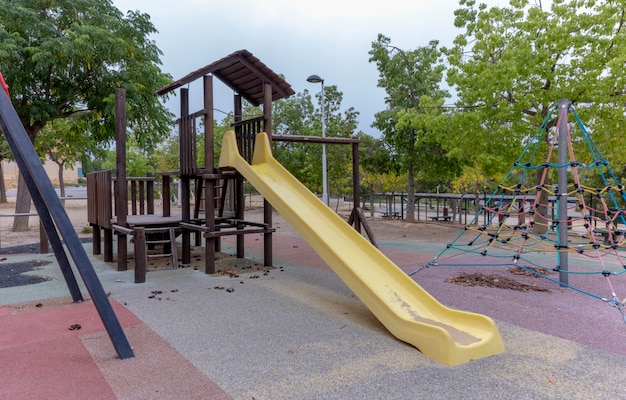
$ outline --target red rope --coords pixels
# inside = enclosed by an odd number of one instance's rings
[[[7,94],[8,97],[10,98],[9,88],[4,79],[2,75],[2,73],[0,73],[0,84],[4,90]]]

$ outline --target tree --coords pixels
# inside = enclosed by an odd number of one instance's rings
[[[367,188],[367,193],[369,194],[370,210],[371,217],[374,217],[374,195],[378,192],[382,192],[387,179],[387,175],[393,170],[394,162],[392,153],[384,141],[361,132],[358,135],[360,142],[359,146],[360,174],[361,185]]]
[[[96,147],[91,136],[87,134],[84,120],[75,118],[69,119],[58,119],[51,122],[36,136],[34,145],[43,162],[47,158],[57,164],[60,196],[65,198],[64,170],[67,168],[73,168],[77,161],[85,154],[95,153]]]
[[[313,118],[314,122],[314,129],[316,132],[318,126],[321,135],[321,119],[325,117],[325,137],[349,138],[354,136],[358,124],[357,120],[359,113],[352,106],[342,111],[343,92],[339,91],[336,85],[330,85],[324,87],[324,99],[325,103],[324,108],[325,115],[321,115],[321,108],[317,110]],[[327,177],[329,185],[329,195],[335,193],[338,197],[352,192],[352,150],[350,145],[335,145],[331,144],[326,146],[327,159],[329,160]],[[321,106],[321,93],[317,93],[316,98]]]
[[[107,0],[16,0],[0,2],[0,70],[10,87],[12,102],[32,142],[49,121],[71,117],[82,118],[89,127],[88,131],[96,143],[111,141],[114,137],[114,90],[119,87],[125,88],[127,97],[127,120],[129,129],[141,144],[147,146],[159,142],[158,138],[169,133],[172,116],[156,96],[155,91],[171,81],[171,77],[160,71],[160,51],[149,36],[156,32],[147,14],[131,11],[124,15]],[[30,211],[30,197],[21,178],[15,212],[24,213]],[[27,230],[27,217],[15,218],[13,230]]]
[[[179,170],[179,143],[178,134],[173,133],[158,145],[152,154],[156,170],[159,171],[175,171]]]
[[[4,171],[2,165],[3,161],[12,157],[12,154],[5,137],[4,138],[4,134],[1,129],[0,132],[3,134],[0,138],[0,203],[6,203],[8,202],[6,194],[6,187],[4,177]]]
[[[461,173],[463,161],[460,157],[452,152],[453,148],[449,144],[449,137],[455,134],[450,131],[451,114],[443,107],[443,99],[434,99],[424,94],[419,100],[418,109],[402,110],[398,112],[396,128],[399,132],[410,130],[415,132],[416,141],[415,145],[414,163],[420,167],[413,174],[416,181],[420,183],[422,191],[433,191],[443,187],[447,189],[452,181]]]
[[[624,109],[626,91],[625,80],[626,45],[624,23],[626,3],[613,1],[589,1],[553,0],[550,10],[543,9],[541,1],[532,4],[527,0],[512,0],[509,7],[488,7],[473,0],[460,0],[461,8],[455,12],[455,26],[466,31],[455,39],[453,48],[445,49],[450,66],[447,76],[448,82],[456,90],[458,97],[457,105],[467,110],[458,114],[455,120],[456,147],[488,176],[509,167],[521,151],[524,139],[533,134],[548,115],[549,110],[559,99],[568,98],[584,120],[596,143],[606,157],[621,166],[625,165],[626,159],[621,137],[625,122]],[[554,126],[556,114],[547,129]],[[578,151],[582,162],[584,152]],[[586,146],[583,142],[574,146]]]
[[[274,103],[273,112],[274,131],[272,135],[284,135],[321,136],[321,123],[322,119],[321,108],[321,93],[316,94],[319,106],[315,107],[310,92],[306,90],[302,93],[298,93],[290,98],[280,100]],[[322,175],[321,164],[322,146],[308,143],[296,143],[275,141],[274,152],[276,159],[298,179],[313,191],[320,193],[322,188]],[[352,137],[357,126],[358,112],[352,106],[342,111],[343,92],[332,86],[325,86],[324,99],[326,137]],[[351,164],[351,149],[345,145],[326,145],[327,158],[332,161],[328,166],[328,177],[331,193],[342,194],[351,186],[350,175],[349,171]]]
[[[289,98],[279,100],[273,104],[273,130],[272,134],[277,136],[286,135],[312,136],[321,134],[321,125],[317,125],[317,130],[314,130],[315,108],[308,89]],[[275,158],[301,182],[312,191],[320,193],[322,185],[321,172],[321,146],[301,143],[273,141],[273,151]]]
[[[126,144],[126,162],[125,162],[127,177],[145,177],[149,172],[156,173],[152,157],[150,157],[145,149],[141,148],[136,140],[131,137]],[[115,150],[108,150],[106,153],[106,157],[102,165],[102,169],[108,169],[115,170],[117,161]]]
[[[384,89],[387,94],[385,101],[389,108],[376,114],[373,126],[380,130],[388,144],[394,149],[403,170],[407,172],[407,187],[408,191],[407,208],[407,221],[414,221],[415,193],[415,170],[420,167],[418,157],[421,151],[420,147],[424,142],[420,132],[410,123],[399,123],[399,113],[408,111],[416,114],[424,112],[419,103],[423,95],[435,99],[444,99],[448,94],[440,88],[444,70],[437,41],[431,41],[428,46],[420,47],[410,51],[405,51],[391,45],[391,39],[379,33],[377,40],[373,42],[369,61],[375,63],[379,72],[378,86]]]

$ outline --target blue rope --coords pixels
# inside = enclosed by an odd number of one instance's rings
[[[622,199],[626,202],[626,193],[589,134],[573,106],[569,103],[569,108],[573,113],[584,140],[593,158],[593,163],[587,165],[573,160],[561,164],[547,161],[539,164],[532,164],[535,158],[546,143],[546,137],[550,130],[547,129],[555,113],[558,109],[558,104],[554,103],[550,108],[548,114],[534,134],[528,140],[519,156],[508,170],[497,189],[484,199],[484,206],[478,210],[470,223],[434,258],[420,268],[410,273],[409,277],[430,266],[446,266],[459,267],[478,266],[470,263],[441,263],[443,254],[451,250],[460,253],[469,253],[475,255],[488,256],[495,259],[510,257],[491,253],[501,251],[510,251],[502,246],[512,246],[522,238],[537,240],[540,247],[550,244],[556,245],[556,240],[548,238],[546,235],[533,233],[530,222],[514,228],[521,228],[525,235],[518,238],[507,237],[503,239],[499,237],[501,229],[507,218],[497,221],[503,216],[508,218],[510,208],[502,212],[502,207],[507,203],[506,191],[515,188],[515,195],[512,202],[516,202],[523,184],[530,178],[530,171],[543,169],[580,168],[591,171],[596,170],[605,188],[618,188]],[[519,255],[516,251],[513,262],[490,264],[483,266],[516,266],[559,285],[602,301],[619,309],[625,322],[624,303],[620,303],[616,298],[608,299],[549,277],[521,264],[520,259],[526,264],[546,271],[558,269],[544,267],[520,255],[531,253],[539,253],[541,249],[535,249],[531,246],[525,246]],[[531,185],[522,192],[526,193],[530,189],[536,189],[536,197],[542,189],[546,189],[556,193],[556,185],[542,183],[541,185]],[[606,202],[615,209],[620,209],[613,190],[606,190]],[[477,224],[484,212],[490,212],[489,208],[495,210],[486,220],[484,225]],[[571,274],[602,274],[607,276],[607,271],[592,272],[578,271],[566,271]],[[464,234],[470,234],[471,241],[466,245],[457,243]],[[479,231],[474,234],[467,232],[472,225],[480,226]],[[620,219],[621,223],[626,225],[625,213],[621,212],[615,217]],[[510,179],[517,179],[517,186],[503,184]],[[620,272],[610,272],[608,275],[617,275],[626,273],[626,269]],[[556,221],[561,220],[567,216],[559,216],[557,210]],[[531,221],[534,215],[538,210],[531,210],[530,215]],[[555,220],[547,219],[545,224],[554,224]],[[579,194],[585,193],[583,188],[576,188]],[[557,236],[559,228],[558,224],[554,229]],[[524,211],[518,215],[527,215]],[[609,215],[616,215],[612,211]]]

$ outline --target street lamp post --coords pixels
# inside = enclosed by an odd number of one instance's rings
[[[328,185],[327,176],[327,167],[326,148],[326,144],[322,142],[322,201],[329,207]],[[320,76],[316,75],[312,75],[307,78],[307,82],[312,83],[321,83],[321,113],[322,138],[325,138],[325,117],[324,94],[324,80]]]

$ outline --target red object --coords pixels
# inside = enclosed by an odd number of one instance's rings
[[[9,88],[4,79],[1,73],[0,74],[0,83],[2,87],[7,94],[8,97],[10,98]]]

